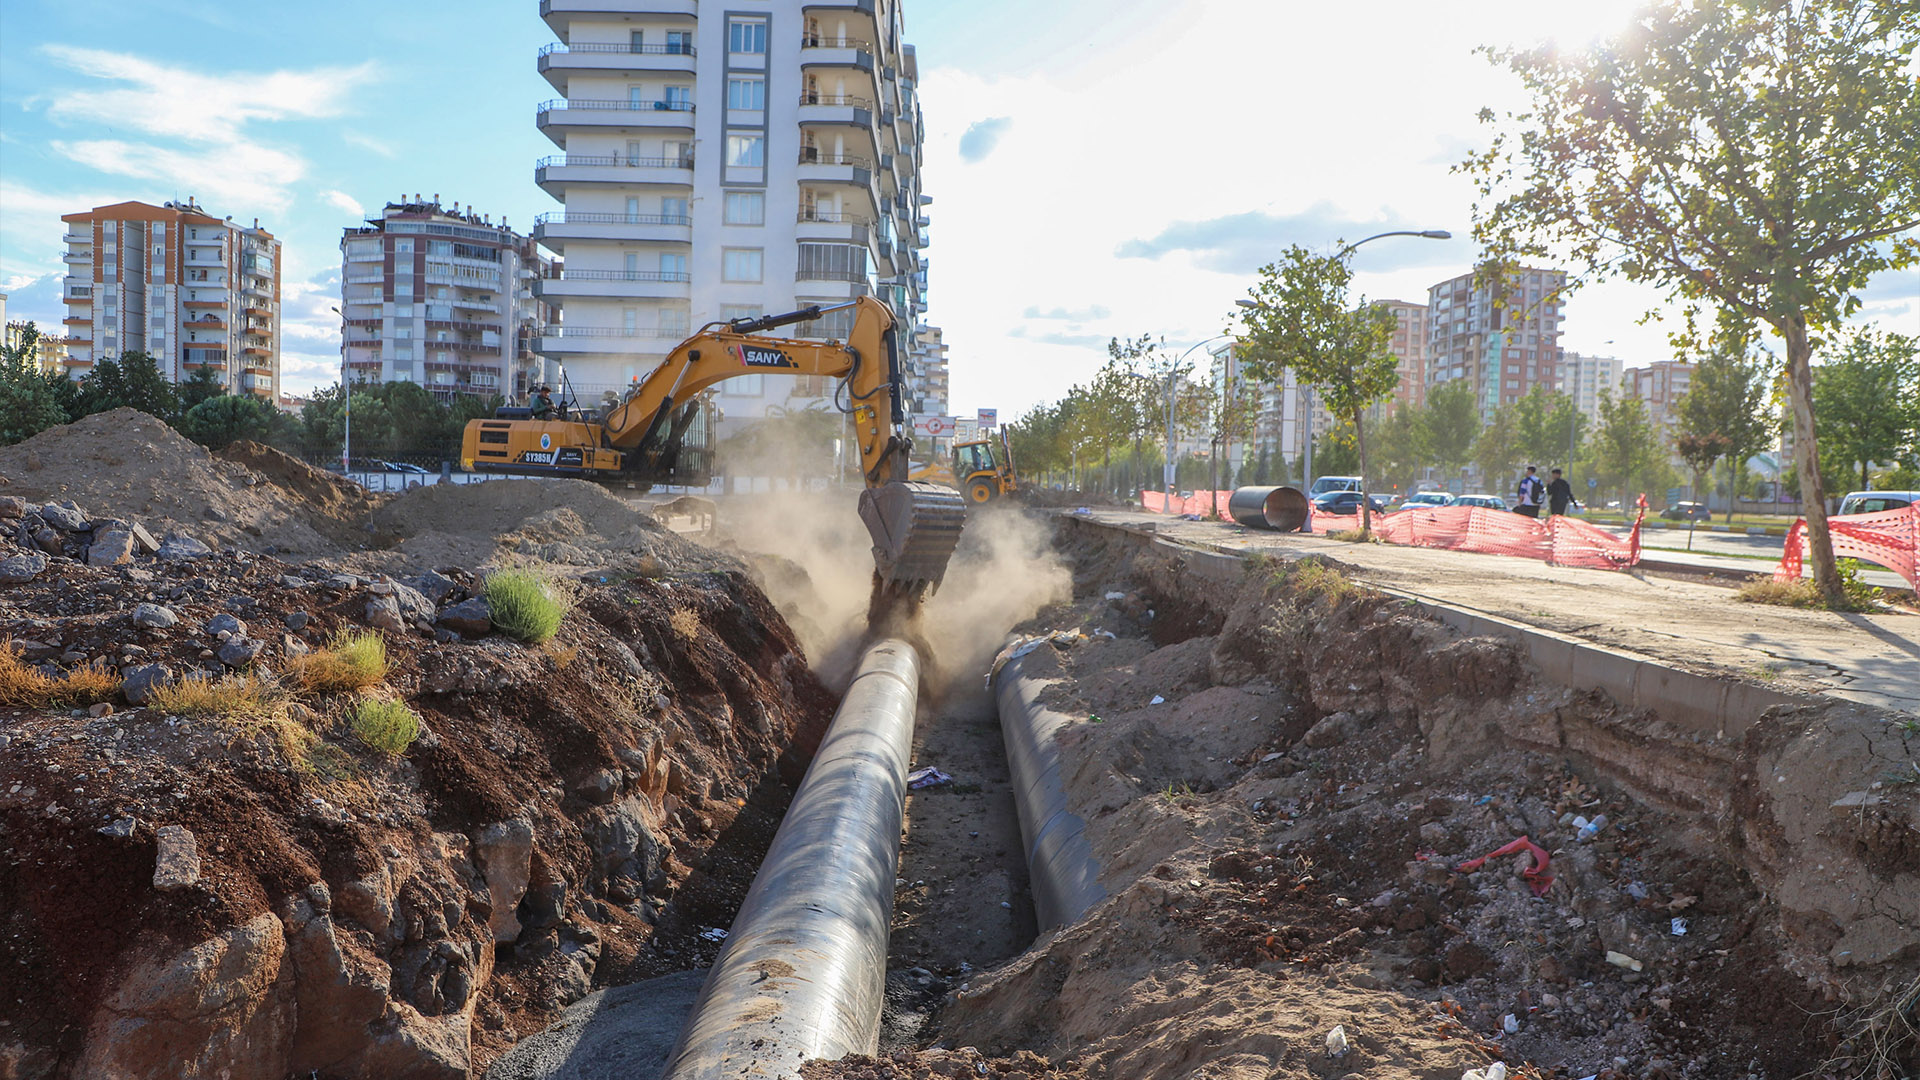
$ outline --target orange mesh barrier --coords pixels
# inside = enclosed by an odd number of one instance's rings
[[[1387,543],[1540,559],[1552,565],[1617,570],[1639,563],[1641,522],[1646,511],[1643,495],[1639,515],[1628,538],[1622,539],[1578,518],[1563,516],[1532,518],[1520,514],[1481,507],[1410,508],[1375,518],[1374,533]]]
[[[1920,505],[1875,513],[1828,517],[1828,526],[1835,556],[1866,560],[1886,567],[1897,573],[1913,587],[1920,589],[1915,575],[1920,559],[1915,550],[1920,543]],[[1786,538],[1782,561],[1774,574],[1777,581],[1794,581],[1802,577],[1805,546],[1805,521],[1803,517],[1795,521]]]
[[[1173,496],[1170,501],[1166,493],[1144,490],[1140,494],[1143,509],[1156,513],[1169,513],[1174,515],[1195,514],[1205,517],[1214,514],[1216,495],[1218,513],[1222,518],[1227,515],[1231,490],[1210,491],[1204,490],[1194,491],[1190,497]]]

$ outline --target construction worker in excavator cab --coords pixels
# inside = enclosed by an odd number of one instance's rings
[[[559,418],[557,409],[551,395],[551,387],[542,385],[536,388],[536,395],[532,403],[531,417],[538,420],[553,420]]]

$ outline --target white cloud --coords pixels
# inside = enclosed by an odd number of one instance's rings
[[[61,257],[65,249],[62,237],[66,231],[61,215],[89,210],[96,206],[124,200],[128,195],[72,192],[64,193],[43,192],[6,180],[0,180],[0,262],[0,275],[34,277],[63,271]]]
[[[130,127],[150,134],[199,142],[240,142],[242,129],[249,121],[340,116],[349,93],[374,77],[372,62],[349,68],[331,67],[298,72],[212,74],[159,64],[128,54],[50,44],[42,50],[57,62],[84,75],[133,85],[124,88],[70,92],[58,95],[48,107],[48,114],[56,120]]]
[[[258,210],[273,212],[285,210],[291,201],[290,185],[301,179],[307,169],[303,158],[242,140],[212,149],[173,149],[114,140],[87,140],[71,143],[55,139],[51,148],[72,160],[104,172],[151,180],[182,196],[192,195],[215,213]]]
[[[351,145],[358,146],[371,151],[383,157],[391,159],[397,157],[397,151],[390,145],[358,131],[344,131],[341,136],[344,141]]]
[[[361,204],[351,196],[341,191],[335,190],[326,190],[319,193],[321,199],[327,203],[337,208],[343,213],[356,219],[364,217],[365,211]]]

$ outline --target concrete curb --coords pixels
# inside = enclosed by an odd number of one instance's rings
[[[1543,677],[1574,689],[1603,691],[1620,704],[1656,712],[1662,719],[1690,732],[1721,737],[1738,737],[1772,706],[1819,704],[1824,698],[1766,688],[1724,676],[1694,673],[1662,662],[1399,589],[1368,584],[1368,588],[1410,603],[1464,634],[1501,636],[1519,644]],[[1183,560],[1195,574],[1215,581],[1237,581],[1245,569],[1245,555],[1157,537],[1154,533],[1067,515],[1066,520],[1127,535]],[[1314,551],[1261,553],[1266,557],[1292,560],[1322,552]]]

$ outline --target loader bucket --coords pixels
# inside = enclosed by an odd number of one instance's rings
[[[859,500],[859,513],[872,535],[876,569],[882,582],[891,589],[917,593],[936,590],[958,543],[967,510],[958,491],[937,484],[897,481],[863,491]]]

